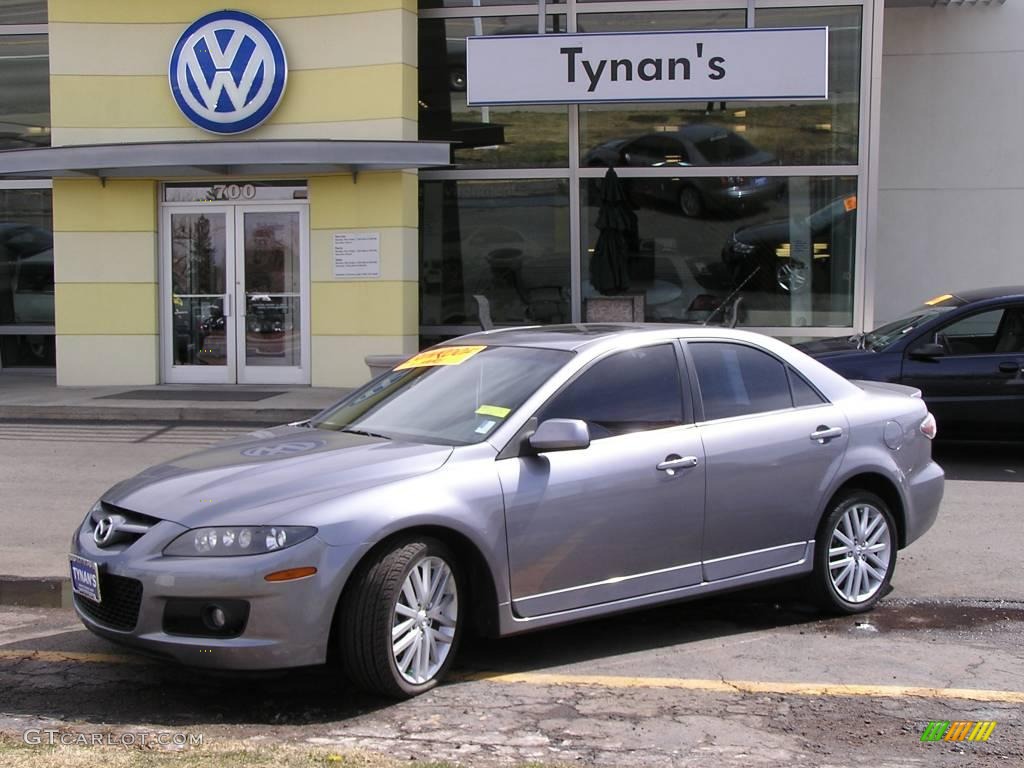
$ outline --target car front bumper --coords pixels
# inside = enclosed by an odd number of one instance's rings
[[[85,526],[76,533],[70,553],[99,564],[102,609],[104,600],[110,601],[102,611],[75,594],[74,607],[81,621],[92,632],[117,643],[191,666],[235,670],[263,670],[320,664],[327,660],[328,640],[336,606],[344,581],[359,557],[361,547],[330,547],[317,537],[277,552],[239,557],[167,557],[162,554],[163,547],[187,529],[164,520],[131,545],[114,552],[97,547]],[[167,602],[176,598],[197,600],[214,605],[219,600],[243,600],[250,607],[244,628],[236,637],[212,637],[167,632],[163,621]],[[292,581],[268,582],[263,577],[271,572],[310,566],[318,569],[314,575]]]

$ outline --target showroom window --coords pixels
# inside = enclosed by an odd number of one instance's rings
[[[607,3],[596,0],[543,4],[543,24],[536,5],[439,0],[420,6],[420,138],[453,141],[451,169],[421,171],[421,342],[431,342],[475,329],[488,311],[495,326],[587,320],[591,300],[617,294],[642,295],[643,319],[649,322],[719,322],[739,297],[732,314],[739,325],[783,336],[833,335],[858,326],[861,310],[865,215],[868,55],[864,48],[874,26],[872,5],[823,1],[805,3],[717,1],[704,8],[688,0]],[[828,27],[828,98],[820,101],[687,101],[467,107],[465,38],[474,35],[556,34],[795,27]],[[624,235],[626,285],[610,285],[592,268],[608,168],[616,169],[630,224]],[[542,301],[533,290],[547,288]]]
[[[0,368],[53,367],[55,363],[54,336],[54,289],[51,181],[0,181]],[[1,0],[0,5],[0,128],[0,150],[48,146],[50,141],[49,73],[45,1]]]

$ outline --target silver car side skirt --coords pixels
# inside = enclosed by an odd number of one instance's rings
[[[641,596],[612,601],[585,607],[526,618],[520,618],[514,614],[513,607],[519,600],[500,605],[500,634],[504,636],[538,629],[551,625],[586,619],[671,602],[695,598],[704,595],[750,585],[797,576],[813,569],[814,540],[804,542],[803,556],[797,561],[740,575],[652,593]]]

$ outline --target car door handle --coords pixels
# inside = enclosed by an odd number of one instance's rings
[[[819,443],[824,444],[830,440],[842,436],[843,432],[842,428],[838,427],[828,427],[821,424],[815,431],[810,434],[810,439]]]
[[[1005,361],[999,363],[998,368],[1000,372],[1007,373],[1016,373],[1022,371],[1022,366],[1015,362]]]
[[[694,456],[680,457],[674,454],[669,456],[663,461],[656,465],[656,469],[660,471],[664,471],[670,476],[674,475],[677,469],[690,468],[697,466],[699,462],[698,458]]]

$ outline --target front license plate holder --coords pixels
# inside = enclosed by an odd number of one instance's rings
[[[71,583],[73,593],[81,596],[97,604],[101,603],[101,596],[99,574],[99,563],[74,555],[69,555],[70,561]]]

